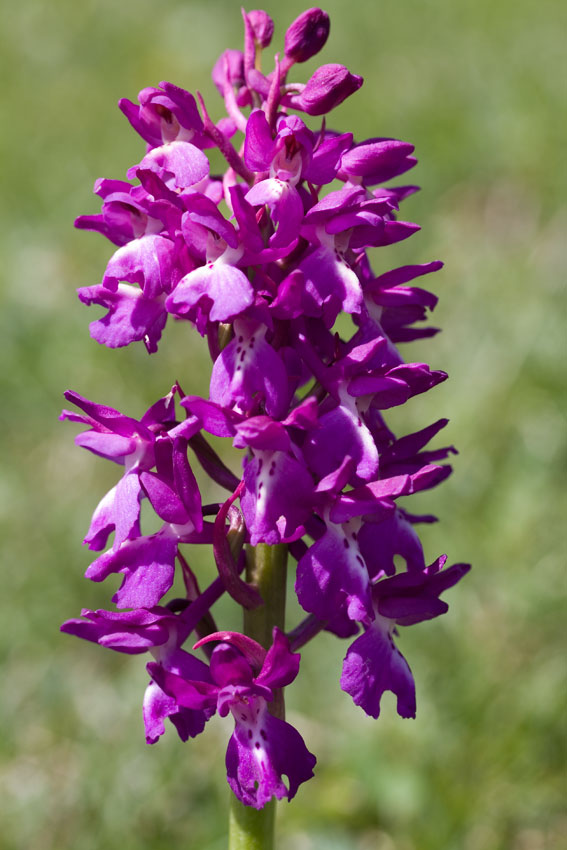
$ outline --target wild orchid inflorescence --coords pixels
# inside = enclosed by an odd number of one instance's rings
[[[314,758],[293,726],[270,711],[277,690],[292,682],[299,672],[299,648],[324,628],[349,643],[339,684],[367,714],[378,718],[382,693],[393,691],[401,717],[415,717],[415,685],[409,666],[393,640],[398,628],[435,617],[448,610],[439,595],[461,579],[469,565],[446,566],[444,555],[427,567],[416,526],[436,518],[409,514],[395,500],[441,483],[452,469],[443,462],[454,448],[425,448],[447,423],[447,419],[397,439],[385,423],[384,411],[436,386],[448,376],[421,362],[405,362],[396,346],[437,333],[421,323],[436,304],[435,296],[411,282],[442,267],[438,261],[373,274],[365,249],[390,245],[411,236],[419,227],[396,218],[399,205],[417,186],[377,186],[410,170],[415,164],[412,144],[383,137],[354,142],[353,134],[328,129],[324,117],[310,128],[298,114],[322,117],[360,88],[363,79],[337,64],[323,65],[304,84],[286,82],[289,69],[315,55],[327,41],[330,19],[321,9],[308,9],[287,29],[284,52],[269,75],[260,70],[261,51],[271,43],[274,22],[263,10],[244,13],[244,51],[226,50],[213,68],[213,80],[224,101],[228,116],[213,124],[203,100],[168,82],[140,91],[138,104],[120,100],[121,110],[146,144],[146,153],[123,180],[101,179],[94,184],[103,212],[77,218],[76,227],[100,232],[117,246],[100,284],[79,289],[79,299],[107,310],[89,326],[93,339],[114,349],[140,340],[154,354],[168,317],[190,322],[207,341],[213,365],[208,399],[184,394],[177,383],[138,420],[69,392],[64,395],[80,412],[65,410],[62,417],[87,426],[76,443],[124,467],[122,477],[96,508],[85,542],[95,552],[113,544],[90,565],[85,575],[97,583],[116,572],[124,578],[112,601],[118,610],[85,610],[62,630],[126,654],[152,654],[143,709],[147,743],[157,742],[169,718],[183,741],[200,733],[216,710],[236,720],[226,757],[229,786],[243,803],[260,809],[271,797],[292,799],[299,784],[313,776]],[[274,627],[272,645],[264,647],[247,635],[217,630],[210,608],[226,592],[247,610],[263,603],[257,586],[244,580],[245,546],[285,544],[297,564],[295,592],[308,616],[288,634]],[[211,546],[219,575],[203,592],[183,553],[184,543]],[[192,465],[196,461],[229,495],[226,501],[203,507]],[[229,470],[209,444],[203,432],[228,439],[243,453],[241,475]],[[146,499],[163,523],[156,533],[144,535],[139,512]],[[223,175],[211,175],[206,150],[217,147],[228,165]],[[187,591],[184,599],[165,600],[174,582],[177,561]],[[348,340],[334,330],[342,312],[349,314],[356,330]],[[183,647],[203,648],[207,663]]]

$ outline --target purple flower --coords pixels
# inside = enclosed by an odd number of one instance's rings
[[[189,93],[170,83],[162,82],[159,88],[146,87],[138,94],[139,106],[124,98],[119,101],[119,107],[134,128],[151,147],[158,147],[165,143],[182,140],[189,142],[199,138],[204,126],[197,109],[194,97]]]
[[[83,410],[82,414],[64,410],[60,417],[88,425],[91,429],[77,435],[75,443],[102,457],[123,465],[126,472],[116,486],[109,491],[96,508],[85,542],[92,550],[105,547],[110,532],[115,531],[114,550],[126,540],[140,536],[139,522],[141,498],[147,496],[159,517],[168,522],[180,525],[190,523],[192,528],[201,531],[203,527],[200,496],[196,480],[187,459],[187,439],[199,429],[192,423],[176,432],[175,437],[169,433],[176,424],[175,415],[175,386],[168,395],[149,408],[139,422],[123,415],[119,411],[91,402],[68,390],[64,397]]]
[[[299,785],[313,775],[314,760],[297,731],[280,717],[281,689],[294,681],[300,665],[296,649],[325,629],[340,639],[353,638],[343,665],[341,686],[370,716],[379,716],[382,693],[392,691],[402,717],[416,716],[415,684],[408,664],[396,646],[397,628],[440,615],[448,609],[439,596],[468,572],[467,564],[444,568],[444,557],[428,567],[418,528],[436,517],[413,514],[397,501],[439,485],[451,472],[452,445],[428,445],[448,423],[444,418],[400,438],[389,428],[387,412],[445,381],[446,372],[404,356],[397,346],[438,333],[426,322],[438,299],[414,281],[441,268],[439,260],[387,270],[386,248],[415,234],[419,225],[399,219],[401,202],[419,189],[415,185],[379,185],[403,175],[417,163],[411,143],[377,135],[355,143],[355,133],[327,129],[325,115],[358,90],[364,81],[342,64],[323,64],[306,80],[288,81],[289,70],[313,57],[326,44],[330,27],[328,13],[311,7],[289,25],[272,69],[262,68],[263,50],[273,42],[274,22],[264,10],[243,11],[243,50],[225,49],[212,71],[227,114],[214,124],[203,98],[167,82],[141,90],[137,104],[122,98],[119,106],[147,147],[125,180],[102,179],[94,183],[102,211],[77,218],[76,227],[101,233],[116,246],[100,282],[78,290],[80,300],[105,310],[90,326],[92,338],[112,349],[140,341],[155,354],[169,315],[190,322],[207,342],[212,367],[207,398],[183,393],[178,384],[138,420],[69,392],[65,397],[80,409],[61,416],[86,426],[76,444],[123,467],[119,479],[95,509],[85,543],[98,554],[85,575],[98,583],[117,573],[123,581],[112,598],[119,611],[89,611],[63,625],[64,631],[128,654],[152,653],[143,710],[148,744],[160,739],[168,716],[183,740],[198,734],[215,711],[236,721],[225,757],[229,784],[242,803],[260,808],[272,798],[293,798]],[[210,608],[226,591],[236,604],[267,617],[271,580],[243,578],[245,564],[262,569],[261,546],[279,546],[297,562],[294,593],[308,615],[286,636],[276,627],[268,653],[249,636],[217,630]],[[208,546],[219,576],[203,593],[184,553],[185,544]],[[195,458],[215,487],[212,503],[203,505],[194,469]],[[200,636],[209,665],[183,649],[193,630]],[[229,461],[208,439],[231,440],[237,461]],[[376,275],[367,249],[380,249]],[[183,585],[186,597],[166,598]],[[207,151],[215,148],[213,175]]]
[[[141,186],[136,187],[124,181],[100,179],[95,181],[94,192],[103,198],[101,214],[80,216],[74,221],[77,228],[97,231],[103,234],[118,246],[124,245],[134,239],[148,234],[159,233],[164,226],[159,209],[153,200]]]
[[[381,696],[388,689],[397,696],[397,710],[399,715],[406,718],[416,716],[415,684],[409,665],[394,643],[393,636],[396,632],[396,625],[409,625],[439,616],[448,610],[448,605],[439,598],[440,593],[457,583],[471,568],[466,564],[456,564],[442,571],[447,557],[443,556],[421,572],[408,572],[384,579],[373,586],[372,593],[375,616],[373,621],[348,649],[344,662],[341,680],[341,688],[351,695],[356,705],[360,705],[366,713],[375,718],[379,717]]]
[[[275,627],[272,645],[267,653],[251,639],[229,632],[213,633],[196,645],[201,645],[206,641],[222,641],[213,650],[208,675],[198,679],[171,672],[160,665],[151,662],[147,669],[159,686],[181,706],[195,710],[218,710],[222,717],[231,712],[235,721],[235,729],[228,745],[226,760],[228,781],[236,796],[247,805],[262,808],[272,797],[292,799],[301,783],[312,777],[316,759],[307,749],[300,735],[290,724],[268,713],[268,704],[274,699],[274,691],[291,683],[298,674],[300,655],[291,652],[286,637]],[[282,781],[285,774],[288,786]]]
[[[148,609],[141,608],[131,611],[118,613],[104,610],[92,611],[85,609],[81,612],[82,619],[67,620],[61,627],[61,631],[96,643],[119,652],[133,655],[150,652],[163,668],[178,675],[197,677],[208,676],[208,671],[205,664],[179,648],[192,629],[186,620],[165,608],[155,607]],[[143,714],[147,744],[154,744],[165,731],[164,720],[168,717],[176,728],[181,739],[185,741],[203,731],[206,721],[212,714],[207,710],[196,710],[180,706],[157,685],[152,679],[147,686],[143,702]]]

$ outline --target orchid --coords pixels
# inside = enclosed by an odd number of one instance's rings
[[[214,711],[235,718],[226,758],[228,782],[239,804],[260,811],[271,799],[291,798],[312,775],[315,761],[299,731],[285,721],[282,691],[299,675],[299,649],[324,629],[352,642],[346,652],[340,686],[368,715],[379,717],[383,692],[393,692],[401,718],[416,716],[415,682],[408,663],[393,642],[398,628],[438,616],[448,609],[439,597],[469,570],[465,563],[445,568],[445,555],[428,567],[416,526],[436,518],[413,515],[396,500],[436,486],[452,472],[446,461],[454,447],[424,449],[448,422],[443,418],[413,434],[396,437],[385,422],[385,412],[444,382],[447,373],[405,358],[397,346],[437,333],[424,323],[438,299],[412,281],[442,268],[438,260],[374,274],[366,252],[409,238],[419,226],[398,218],[400,204],[417,186],[378,186],[404,174],[416,164],[411,143],[385,138],[362,139],[327,128],[327,114],[362,86],[362,78],[337,63],[320,66],[304,83],[287,83],[289,70],[319,52],[329,36],[329,15],[317,7],[304,12],[286,31],[284,51],[268,74],[261,71],[262,50],[270,44],[275,25],[264,11],[244,12],[244,50],[225,50],[213,68],[213,79],[228,115],[214,125],[202,98],[166,81],[140,91],[137,104],[122,98],[119,107],[147,147],[123,180],[96,180],[94,192],[102,198],[102,213],[78,217],[75,226],[102,234],[115,246],[100,283],[78,290],[80,301],[108,311],[90,324],[92,338],[111,348],[142,342],[154,354],[169,316],[188,324],[207,340],[212,363],[208,398],[184,393],[177,383],[138,420],[69,391],[64,395],[80,412],[65,409],[60,417],[86,426],[76,444],[124,468],[116,485],[99,501],[84,542],[99,554],[85,574],[99,583],[115,572],[124,578],[112,599],[117,610],[87,610],[61,627],[66,632],[129,655],[151,653],[143,712],[148,744],[157,743],[169,718],[183,741],[202,732]],[[219,576],[203,593],[183,551],[185,544],[208,545]],[[244,611],[243,634],[218,630],[210,609],[227,592]],[[297,562],[295,592],[306,617],[286,632],[284,617],[287,556]],[[194,464],[228,492],[225,501],[203,506]],[[230,470],[207,442],[208,434],[231,441],[242,471]],[[212,175],[206,151],[215,147],[227,162],[224,175]],[[140,510],[145,499],[163,525],[147,534]],[[345,312],[355,325],[350,339],[336,331],[336,320]],[[169,598],[177,570],[184,581],[185,598]],[[261,821],[246,821],[251,835]]]

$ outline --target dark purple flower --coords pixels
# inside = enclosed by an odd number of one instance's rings
[[[443,556],[421,572],[407,572],[379,581],[372,589],[375,618],[362,635],[350,646],[344,661],[340,687],[351,695],[356,705],[360,705],[366,713],[375,718],[379,717],[381,697],[386,690],[392,691],[397,697],[397,710],[399,715],[406,718],[416,716],[415,685],[411,671],[404,657],[394,643],[393,636],[396,632],[396,625],[409,625],[438,616],[448,610],[448,605],[439,599],[439,594],[457,583],[471,567],[466,564],[456,564],[442,571],[447,556]]]
[[[151,662],[147,669],[159,686],[181,706],[195,710],[218,710],[222,717],[232,712],[235,722],[235,729],[228,745],[226,760],[228,780],[233,791],[242,802],[259,809],[273,797],[292,799],[301,783],[312,777],[316,759],[307,749],[299,733],[289,724],[269,714],[267,705],[274,699],[274,690],[290,684],[298,674],[300,655],[290,652],[288,640],[278,629],[274,629],[272,645],[267,653],[250,638],[227,632],[209,635],[205,641],[222,641],[213,651],[207,677],[195,678],[167,671],[163,666]],[[289,786],[282,781],[285,774]]]

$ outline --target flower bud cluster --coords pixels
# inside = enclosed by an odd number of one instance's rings
[[[212,713],[233,714],[236,726],[227,751],[228,781],[243,803],[260,808],[272,797],[292,799],[299,784],[312,776],[315,760],[295,728],[267,711],[275,692],[299,674],[299,648],[323,628],[350,641],[339,684],[367,714],[378,718],[383,692],[394,692],[401,717],[415,717],[415,687],[411,670],[393,640],[398,628],[443,614],[448,606],[438,597],[464,575],[469,565],[445,566],[444,555],[427,566],[416,526],[436,518],[410,514],[397,499],[435,486],[449,475],[452,446],[430,449],[427,444],[448,424],[445,418],[400,439],[386,425],[385,412],[446,380],[446,373],[404,358],[397,346],[437,333],[423,323],[437,298],[413,282],[441,268],[439,261],[373,273],[366,251],[408,239],[419,227],[397,217],[401,202],[418,189],[412,185],[384,185],[415,166],[412,144],[384,137],[355,141],[352,134],[306,124],[305,116],[324,116],[359,88],[363,79],[339,64],[323,65],[304,83],[287,83],[289,69],[318,53],[330,34],[328,14],[317,8],[305,11],[286,31],[284,55],[267,75],[261,71],[261,52],[272,40],[273,22],[263,10],[244,13],[244,50],[225,50],[213,68],[213,80],[226,106],[226,117],[213,124],[203,100],[169,82],[141,90],[137,103],[121,99],[119,107],[146,145],[146,152],[124,180],[100,179],[94,186],[102,201],[101,213],[77,218],[76,227],[100,232],[116,246],[100,283],[79,289],[80,301],[105,309],[90,325],[91,337],[112,349],[140,341],[154,354],[169,318],[187,321],[207,340],[212,362],[209,397],[185,395],[177,383],[138,420],[70,392],[64,394],[73,407],[61,416],[86,426],[76,444],[123,467],[122,476],[96,508],[84,543],[98,554],[85,575],[97,583],[115,572],[123,577],[112,610],[85,611],[62,629],[120,652],[152,655],[143,710],[148,744],[158,741],[169,718],[183,741],[201,732]],[[286,635],[276,628],[268,651],[247,636],[218,630],[210,609],[225,592],[246,609],[262,604],[259,589],[243,580],[244,545],[285,544],[297,562],[295,592],[307,618]],[[219,577],[203,591],[183,552],[184,543],[211,546]],[[203,505],[193,468],[197,464],[228,493],[224,503]],[[242,457],[239,471],[229,470],[209,445],[207,434],[229,440]],[[162,524],[158,532],[145,533],[139,510],[146,499]],[[228,166],[222,175],[211,174],[206,150],[218,148]],[[334,329],[342,313],[350,314],[355,332],[346,339]],[[185,582],[186,598],[169,599],[177,568]],[[188,640],[204,648],[208,664],[182,647]]]

